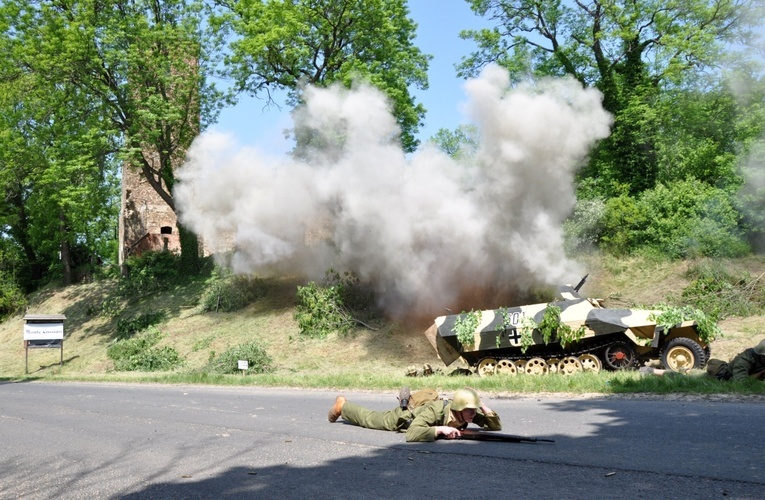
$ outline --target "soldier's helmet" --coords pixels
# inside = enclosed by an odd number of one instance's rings
[[[465,388],[463,389],[459,389],[455,391],[452,400],[451,409],[457,411],[461,411],[467,408],[478,409],[481,405],[480,398],[476,392],[471,389]]]
[[[757,354],[760,355],[765,355],[765,340],[762,340],[754,349]]]

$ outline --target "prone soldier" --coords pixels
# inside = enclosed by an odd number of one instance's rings
[[[343,395],[338,395],[328,414],[328,422],[335,422],[341,417],[352,424],[371,429],[406,432],[406,442],[431,442],[439,438],[456,439],[461,437],[461,430],[473,423],[486,430],[497,431],[502,429],[500,417],[483,402],[475,390],[468,388],[458,389],[450,400],[437,399],[428,401],[419,406],[409,405],[409,389],[403,388],[399,397],[400,405],[392,410],[384,411],[374,411],[348,401]]]
[[[765,340],[761,340],[755,347],[747,349],[735,356],[730,362],[726,363],[724,361],[713,359],[708,362],[707,372],[711,375],[722,380],[744,380],[748,378],[755,378],[761,380],[765,379]]]

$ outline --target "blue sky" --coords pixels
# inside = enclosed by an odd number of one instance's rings
[[[424,126],[420,128],[419,139],[424,142],[440,128],[454,129],[464,121],[459,106],[465,99],[462,80],[457,78],[454,65],[475,48],[474,42],[461,40],[458,35],[461,30],[488,26],[488,22],[473,13],[465,0],[409,0],[410,16],[418,24],[417,37],[414,43],[425,53],[433,56],[429,68],[429,88],[425,90],[413,89],[416,100],[424,105],[427,110]],[[261,100],[243,96],[237,105],[222,112],[217,124],[212,129],[234,135],[241,145],[256,146],[272,153],[282,153],[290,149],[291,145],[284,140],[282,130],[291,126],[288,113],[289,107],[283,106],[280,110],[273,106],[266,108]]]

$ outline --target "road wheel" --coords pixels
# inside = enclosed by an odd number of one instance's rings
[[[588,371],[592,372],[597,373],[601,370],[602,364],[599,358],[595,355],[590,353],[586,353],[579,356],[578,358],[582,365],[584,371]]]
[[[703,348],[696,342],[690,338],[682,337],[677,337],[668,342],[662,351],[661,360],[664,368],[683,373],[695,368],[699,369],[703,367],[706,362],[706,357]]]
[[[505,359],[501,359],[497,364],[495,369],[495,373],[499,375],[506,375],[513,376],[517,375],[518,369],[513,361]]]
[[[497,363],[495,359],[491,358],[483,358],[479,363],[477,367],[477,372],[480,377],[485,377],[489,376],[494,375]]]
[[[548,366],[544,359],[537,357],[531,359],[525,364],[524,369],[526,374],[531,375],[542,375],[548,373]]]
[[[583,368],[582,364],[577,357],[572,356],[568,356],[558,363],[558,371],[565,375],[570,375],[576,373],[582,372]]]
[[[625,342],[617,342],[605,348],[604,357],[606,367],[611,370],[624,370],[634,368],[638,362],[637,354],[633,347]]]

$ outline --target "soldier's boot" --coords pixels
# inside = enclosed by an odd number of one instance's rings
[[[328,421],[332,423],[336,422],[341,415],[342,409],[346,401],[346,397],[339,395],[336,399],[334,405],[330,409],[328,413]]]
[[[402,409],[408,409],[409,400],[411,395],[409,387],[402,387],[400,391],[398,396],[399,404]]]

